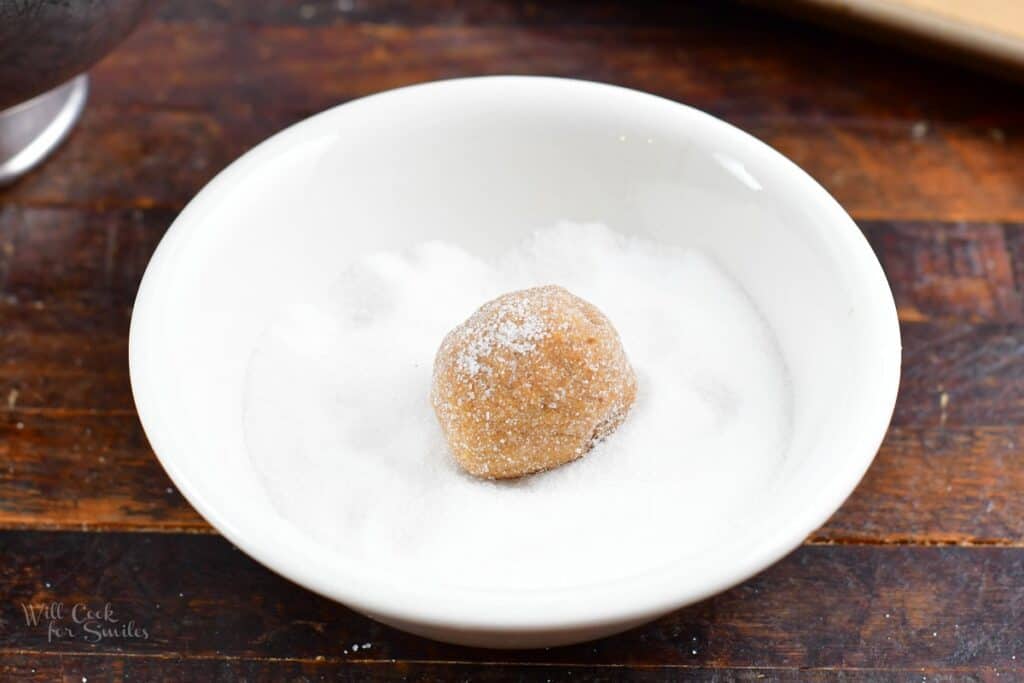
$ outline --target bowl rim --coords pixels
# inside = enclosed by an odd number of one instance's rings
[[[831,195],[806,172],[773,148],[734,126],[694,108],[659,96],[610,84],[566,78],[509,75],[460,78],[416,84],[355,99],[298,122],[269,137],[227,166],[199,191],[169,227],[146,268],[133,309],[129,335],[129,368],[132,391],[142,427],[156,456],[179,491],[208,522],[238,548],[269,569],[310,590],[382,620],[461,632],[486,631],[510,634],[593,629],[648,620],[719,593],[757,574],[801,545],[807,536],[827,521],[853,491],[872,462],[887,431],[895,405],[900,375],[901,342],[896,306],[881,266],[859,227]],[[161,389],[151,379],[147,346],[156,335],[161,281],[173,265],[174,245],[202,224],[203,214],[264,158],[297,141],[320,120],[342,118],[357,107],[415,96],[429,96],[434,89],[453,89],[463,97],[472,97],[475,89],[497,85],[511,95],[545,87],[561,90],[590,89],[610,98],[625,98],[633,108],[673,106],[679,114],[731,138],[746,151],[768,157],[775,172],[801,187],[829,214],[827,239],[838,240],[859,276],[879,296],[872,314],[886,343],[878,350],[881,366],[874,403],[856,417],[859,428],[852,443],[845,444],[841,466],[814,494],[814,503],[771,538],[737,556],[735,564],[722,568],[714,580],[695,585],[682,581],[675,585],[661,581],[647,588],[634,577],[582,588],[550,600],[524,600],[522,594],[500,595],[477,591],[413,591],[399,588],[370,576],[346,576],[344,581],[281,553],[272,539],[244,532],[232,520],[234,513],[200,492],[191,475],[176,463],[172,426],[160,416]]]

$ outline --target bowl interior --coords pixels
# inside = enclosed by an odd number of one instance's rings
[[[899,339],[892,297],[872,252],[852,221],[822,189],[795,166],[756,140],[707,115],[662,99],[610,86],[553,79],[504,77],[443,82],[385,93],[326,112],[273,137],[218,176],[181,215],[161,245],[144,278],[132,323],[131,378],[143,424],[157,454],[186,497],[224,534],[263,563],[304,585],[389,621],[467,629],[523,630],[616,623],[651,616],[712,593],[753,574],[794,547],[842,503],[871,461],[891,415],[898,375]],[[717,260],[754,301],[776,336],[791,379],[793,432],[785,458],[748,504],[716,512],[712,533],[690,547],[682,519],[679,537],[663,539],[685,550],[673,565],[602,585],[516,592],[467,590],[417,581],[415,566],[370,573],[342,553],[322,547],[278,516],[247,456],[241,411],[247,365],[257,339],[277,310],[331,283],[342,261],[366,250],[401,248],[438,238],[487,256],[509,248],[533,230],[565,220],[598,222],[666,244],[699,248]]]

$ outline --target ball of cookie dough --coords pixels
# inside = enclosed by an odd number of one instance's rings
[[[581,457],[623,422],[636,396],[637,380],[613,325],[596,307],[558,286],[543,286],[509,293],[487,303],[445,337],[435,359],[431,400],[444,434],[459,465],[470,474],[489,479],[511,478],[550,469]]]

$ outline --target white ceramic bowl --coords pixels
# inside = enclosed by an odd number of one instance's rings
[[[134,310],[130,342],[131,381],[139,413],[152,447],[178,488],[210,523],[253,558],[303,586],[399,628],[443,641],[495,647],[547,646],[586,640],[621,631],[732,586],[777,561],[829,518],[852,491],[875,455],[890,418],[898,387],[900,340],[894,302],[879,264],[854,222],[818,184],[788,160],[759,141],[711,116],[665,99],[608,85],[548,78],[490,77],[421,84],[354,101],[306,120],[267,140],[219,174],[184,210],[165,236],[147,269]],[[729,520],[732,531],[670,566],[605,584],[531,591],[469,590],[416,580],[416,567],[402,567],[401,580],[369,570],[302,534],[277,514],[246,455],[241,415],[245,366],[272,311],[326,284],[337,272],[339,259],[370,249],[403,247],[438,237],[486,254],[514,243],[530,230],[563,220],[597,221],[668,244],[695,246],[712,255],[751,295],[777,337],[792,382],[793,432],[786,459],[760,493],[757,512]],[[680,535],[662,541],[686,545],[685,520],[680,520]]]

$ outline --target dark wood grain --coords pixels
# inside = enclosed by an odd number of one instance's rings
[[[45,299],[21,299],[13,294],[0,299],[0,406],[10,411],[55,410],[59,413],[135,413],[127,373],[127,337],[131,311],[130,304],[111,304],[87,297],[76,297],[56,303]]]
[[[1023,226],[980,223],[861,221],[860,225],[881,263],[892,288],[901,320],[905,322],[951,319],[975,322],[1015,322],[1024,320],[1024,296],[1021,291],[1022,280],[1019,268],[1024,265],[1024,253],[1015,251],[1019,236],[1024,233]]]
[[[314,0],[298,3],[291,0],[274,0],[258,3],[241,3],[228,0],[180,0],[163,5],[159,13],[160,20],[191,24],[197,22],[224,22],[233,24],[296,25],[304,26],[343,23],[370,23],[413,27],[435,25],[507,26],[512,25],[539,26],[607,25],[616,26],[642,24],[657,25],[695,21],[715,17],[738,23],[744,21],[749,24],[766,15],[744,7],[744,15],[736,15],[736,4],[726,0],[696,0],[686,3],[666,2],[662,0],[640,0],[628,4],[606,0],[588,2],[584,0],[568,0],[558,3],[535,3],[528,0],[422,0],[413,4],[396,0]]]
[[[0,611],[6,627],[0,631],[0,652],[175,654],[206,658],[224,657],[353,660],[368,662],[512,662],[599,666],[608,664],[725,667],[964,668],[998,668],[1024,675],[1024,664],[1016,659],[1024,647],[1024,633],[1016,626],[1024,615],[1024,549],[808,546],[741,586],[618,637],[552,650],[499,652],[443,645],[397,632],[303,590],[254,563],[219,537],[194,535],[105,534],[0,532],[5,558],[17,558],[0,566]],[[116,636],[89,644],[80,637],[48,638],[46,625],[26,625],[21,603],[43,604],[55,601],[99,606],[110,601],[115,617],[146,629],[148,638]]]
[[[571,3],[493,2],[451,3],[427,3],[359,2],[350,13],[310,3],[231,3],[232,16],[218,15],[212,2],[198,6],[205,18],[151,22],[104,63],[98,76],[100,93],[133,102],[224,104],[224,99],[271,107],[300,106],[351,97],[396,84],[456,75],[533,72],[612,81],[662,94],[688,95],[687,101],[719,113],[814,114],[829,118],[939,118],[943,121],[989,123],[1019,121],[1024,94],[995,79],[872,44],[752,8],[725,2],[667,3]],[[169,78],[140,89],[118,75],[133,64]],[[187,3],[165,7],[164,16],[190,13]],[[217,99],[214,84],[226,85],[233,97]],[[281,80],[286,73],[296,78],[288,84]],[[258,87],[262,75],[272,80]]]
[[[524,665],[496,662],[358,662],[328,658],[320,660],[297,660],[286,658],[183,657],[106,655],[71,655],[31,652],[0,656],[0,675],[13,680],[47,682],[55,680],[80,681],[183,681],[227,682],[246,681],[276,683],[280,681],[315,681],[330,680],[356,683],[400,680],[427,683],[534,681],[546,683],[553,681],[585,681],[589,683],[648,682],[672,680],[697,680],[709,683],[743,683],[763,681],[825,683],[841,681],[851,683],[876,683],[881,680],[924,681],[935,683],[964,683],[1009,681],[1016,670],[994,668],[989,670],[917,668],[913,669],[803,669],[792,667],[766,668],[737,668],[678,665],[637,667],[541,664]]]
[[[0,294],[30,304],[35,301],[72,298],[109,306],[131,305],[144,270],[158,243],[177,212],[137,209],[92,211],[45,208],[26,208],[15,205],[0,206]]]
[[[135,415],[17,415],[0,413],[0,527],[12,528],[117,529],[143,529],[212,531],[175,489],[150,450]]]
[[[1024,546],[1024,430],[1020,428],[915,428],[895,427],[890,430],[876,458],[861,484],[827,524],[812,535],[811,542],[863,543],[982,544]]]
[[[907,324],[902,324],[903,362],[899,394],[892,424],[899,426],[994,426],[1024,423],[1024,327],[1017,324]]]
[[[856,40],[813,34],[778,19],[775,34],[738,12],[722,12],[705,5],[674,26],[653,15],[649,25],[538,26],[527,23],[406,26],[392,23],[357,22],[316,26],[221,22],[149,24],[94,71],[94,103],[74,137],[45,172],[36,173],[5,194],[9,202],[180,207],[219,168],[270,133],[313,112],[382,89],[438,78],[508,72],[584,77],[644,89],[706,109],[752,132],[802,164],[860,218],[1024,221],[1024,171],[1017,162],[1024,150],[1024,95],[994,80],[967,74],[957,79],[917,58],[894,60],[882,49],[858,46],[870,59],[846,59]],[[137,73],[154,75],[138,88]]]
[[[218,171],[248,148],[280,127],[272,124],[253,133],[241,126],[229,125],[226,130],[217,116],[189,111],[138,109],[94,105],[86,109],[77,127],[47,165],[31,173],[9,188],[0,191],[0,203],[9,206],[31,204],[74,205],[91,209],[127,207],[145,209],[153,207],[179,209]]]

